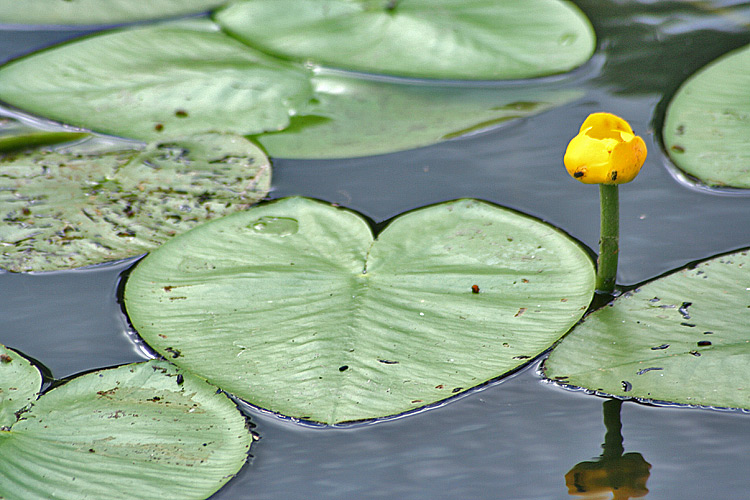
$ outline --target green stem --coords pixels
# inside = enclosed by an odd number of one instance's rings
[[[619,206],[618,185],[600,184],[600,204],[601,208],[600,219],[600,244],[596,282],[596,291],[602,293],[611,294],[614,290],[618,264],[619,240]]]

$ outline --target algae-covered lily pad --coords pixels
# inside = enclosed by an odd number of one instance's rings
[[[205,12],[226,3],[226,0],[34,0],[0,0],[0,24],[40,24],[63,25],[109,24],[138,21]]]
[[[83,498],[178,500],[207,498],[237,473],[244,463],[253,438],[246,428],[245,420],[232,401],[206,382],[163,361],[152,361],[89,373],[76,378],[44,394],[8,428],[0,429],[0,496],[6,500],[65,499],[77,500]]]
[[[16,421],[16,412],[21,410],[36,398],[41,387],[42,379],[40,371],[26,359],[14,351],[0,344],[0,435],[3,428],[7,428]]]
[[[671,101],[667,110],[663,131],[664,143],[670,157],[680,169],[709,186],[722,186],[742,188],[750,188],[750,149],[747,142],[750,137],[750,47],[745,47],[722,57],[697,73],[685,82]]]
[[[98,147],[85,143],[62,149],[35,150],[7,156],[0,161],[0,244],[0,267],[12,271],[44,271],[77,267],[135,256],[151,250],[168,238],[191,228],[200,222],[245,208],[267,195],[270,183],[270,165],[261,150],[242,137],[218,134],[206,134],[151,143],[142,148],[135,144],[123,150],[123,145]]]
[[[713,259],[656,280],[616,299],[612,305],[594,312],[572,331],[553,351],[545,364],[545,376],[560,382],[618,396],[695,405],[740,408],[750,408],[750,257],[747,250]]]
[[[278,132],[269,132],[253,137],[273,156],[289,158],[341,158],[389,153],[428,145],[476,131],[487,129],[541,113],[579,98],[583,93],[572,89],[551,89],[540,86],[472,88],[452,86],[410,85],[365,80],[321,73],[313,78],[316,99],[301,110],[299,115],[292,118],[290,127]]]
[[[327,423],[370,419],[397,414],[437,402],[514,370],[545,350],[580,318],[593,293],[593,265],[584,249],[561,232],[530,217],[474,200],[460,200],[417,210],[397,218],[374,239],[368,224],[357,214],[304,198],[291,198],[258,206],[203,225],[163,245],[138,264],[126,283],[125,304],[133,325],[149,345],[179,365],[255,405],[292,417]]]
[[[312,90],[308,72],[263,55],[220,32],[216,25],[207,20],[199,19],[108,32],[49,49],[12,62],[0,69],[0,99],[12,105],[48,118],[105,133],[143,140],[149,140],[166,135],[183,135],[211,132],[225,132],[243,135],[283,129],[288,125],[290,113],[311,98]]]
[[[216,14],[217,22],[252,46],[276,55],[302,61],[310,61],[325,66],[369,72],[428,78],[470,79],[511,79],[528,78],[565,72],[583,64],[593,54],[595,42],[593,29],[583,14],[573,4],[557,0],[380,0],[254,0],[234,3]]]

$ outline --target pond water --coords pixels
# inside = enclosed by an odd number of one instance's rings
[[[590,112],[607,111],[623,116],[646,141],[650,154],[638,179],[621,188],[621,254],[618,284],[632,286],[694,261],[750,245],[750,196],[732,195],[694,188],[675,175],[660,146],[659,132],[666,103],[684,79],[711,60],[750,41],[750,12],[745,1],[577,0],[597,30],[599,47],[595,58],[572,74],[549,79],[555,85],[583,90],[583,98],[532,118],[434,146],[382,156],[330,161],[274,160],[273,198],[299,194],[335,202],[365,214],[378,224],[413,208],[460,197],[481,198],[534,215],[562,229],[591,248],[598,246],[598,189],[572,181],[562,166],[562,151]],[[605,432],[601,411],[604,399],[546,384],[537,375],[537,360],[513,376],[460,397],[443,406],[398,419],[346,428],[320,429],[305,427],[248,409],[261,439],[253,449],[251,462],[212,499],[400,498],[569,499],[564,475],[576,465],[600,455]],[[30,275],[0,273],[0,341],[44,363],[58,379],[92,369],[145,359],[147,352],[133,339],[118,302],[119,275],[133,265],[133,260],[90,269]],[[651,466],[648,499],[750,498],[750,415],[741,412],[649,406],[626,401],[621,414],[625,452],[639,452]],[[0,61],[82,34],[74,31],[0,30]]]

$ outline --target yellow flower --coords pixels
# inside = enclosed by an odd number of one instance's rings
[[[646,146],[642,138],[635,135],[629,124],[620,117],[607,113],[593,113],[585,120],[580,129],[579,134],[571,140],[564,156],[564,163],[569,174],[581,182],[589,184],[617,184],[629,182],[634,179],[639,172],[646,158],[647,152]]]

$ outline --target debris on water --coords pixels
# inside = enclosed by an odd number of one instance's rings
[[[670,344],[661,344],[663,345],[649,348],[652,350],[661,350],[669,348]]]
[[[621,382],[623,389],[624,392],[628,392],[632,390],[632,384],[628,381],[623,381],[625,380],[621,381]]]
[[[683,302],[679,309],[678,310],[682,315],[684,319],[689,319],[691,318],[688,312],[688,307],[692,306],[692,302]]]
[[[637,374],[637,375],[641,375],[650,371],[654,371],[663,370],[663,368],[661,367],[649,367],[638,371]]]

